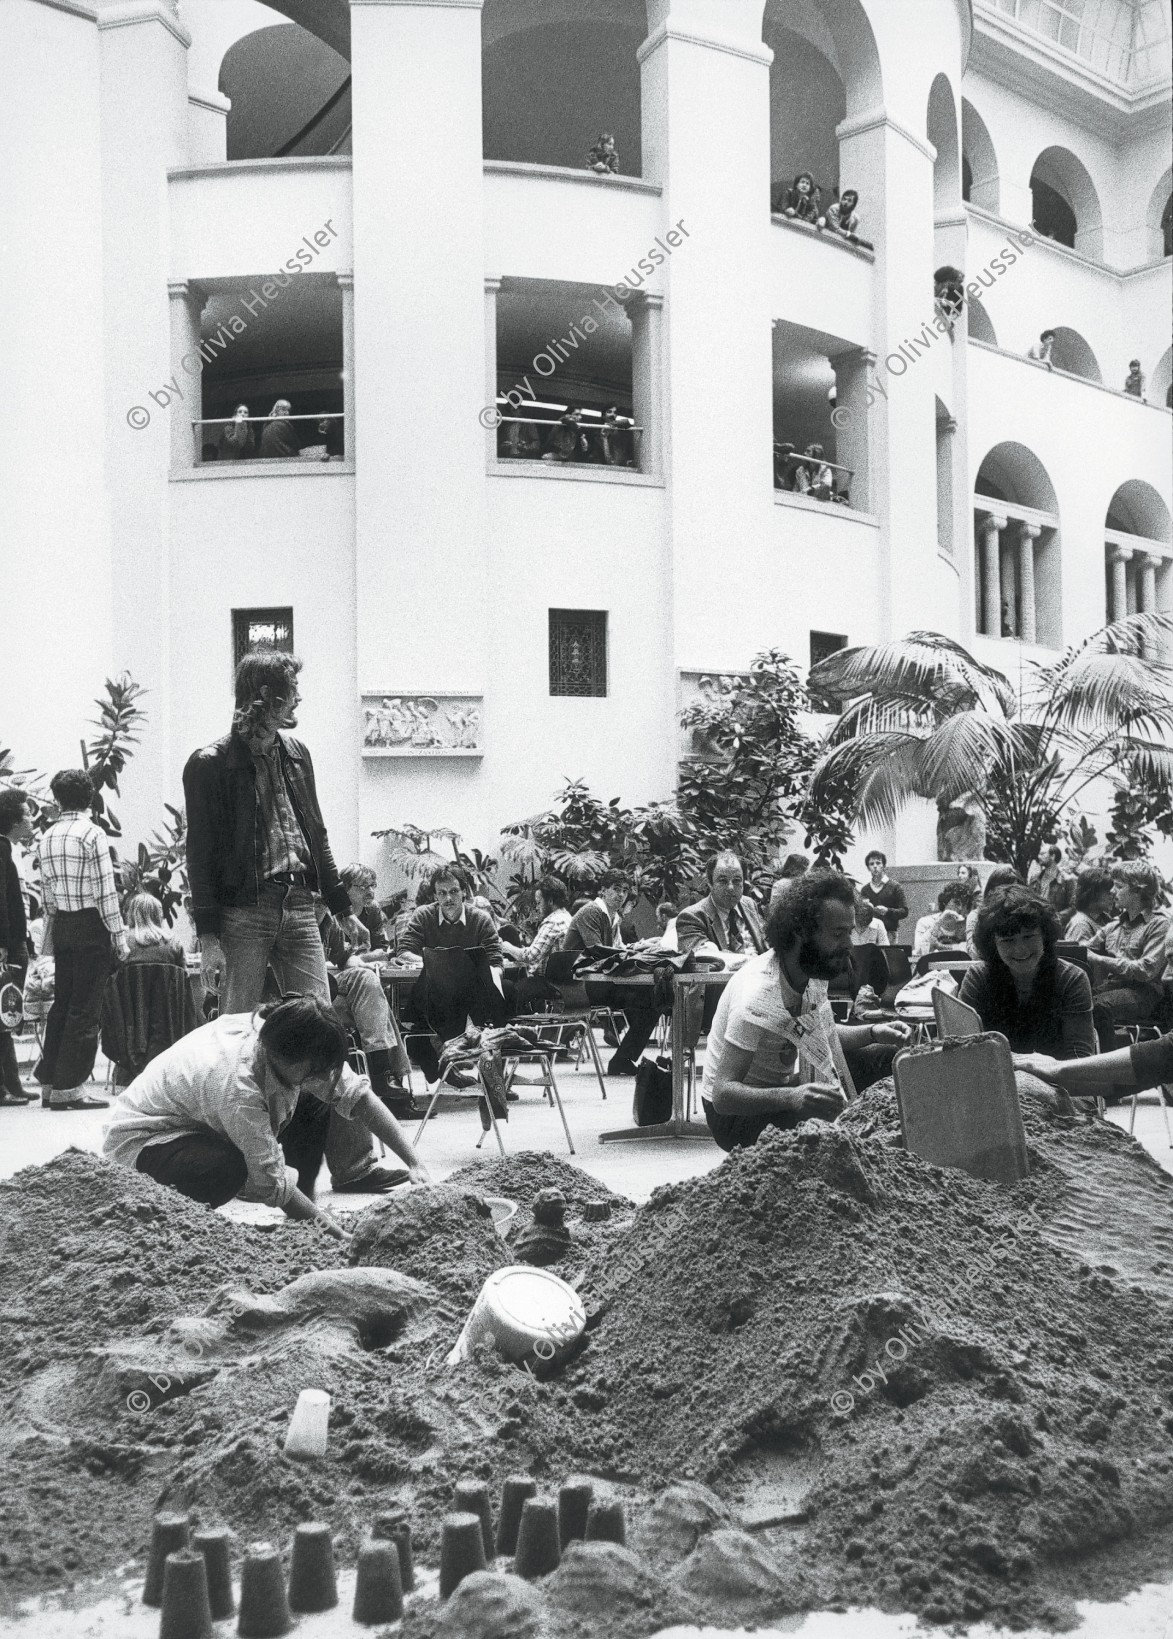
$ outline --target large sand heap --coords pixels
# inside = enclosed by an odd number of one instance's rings
[[[530,1471],[549,1490],[574,1470],[618,1489],[629,1501],[629,1551],[581,1555],[539,1589],[550,1634],[589,1634],[600,1610],[614,1639],[650,1633],[690,1611],[727,1626],[847,1601],[917,1611],[935,1620],[1071,1621],[1071,1595],[1115,1596],[1173,1565],[1173,1365],[1170,1292],[1173,1182],[1125,1135],[1066,1113],[1051,1093],[1022,1081],[1032,1177],[1009,1189],[929,1166],[901,1149],[890,1087],[867,1093],[839,1124],[771,1134],[696,1182],[661,1190],[639,1211],[553,1157],[524,1156],[470,1167],[444,1188],[382,1203],[362,1217],[354,1257],[393,1268],[429,1286],[403,1327],[371,1332],[324,1306],[299,1329],[246,1330],[180,1371],[172,1322],[225,1304],[224,1287],[272,1293],[308,1271],[337,1269],[345,1254],[304,1226],[265,1235],[205,1212],[142,1178],[73,1152],[0,1188],[0,1444],[0,1587],[22,1592],[107,1568],[144,1547],[150,1513],[166,1499],[230,1524],[242,1538],[284,1535],[298,1519],[329,1518],[348,1554],[381,1508],[405,1507],[426,1562],[458,1476]],[[441,1365],[480,1278],[504,1256],[477,1197],[481,1191],[529,1202],[540,1187],[561,1187],[572,1206],[609,1198],[614,1217],[583,1225],[589,1331],[580,1355],[545,1383],[487,1353],[451,1371]],[[329,1455],[320,1464],[293,1464],[279,1450],[297,1389],[324,1386],[334,1398]],[[122,1392],[150,1350],[180,1381],[136,1414]],[[404,1633],[431,1633],[435,1612],[413,1613]]]

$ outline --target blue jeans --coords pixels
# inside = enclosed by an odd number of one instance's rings
[[[330,1002],[326,961],[316,916],[316,895],[306,888],[262,882],[256,906],[223,908],[221,915],[221,944],[226,958],[220,998],[220,1013],[252,1012],[261,1001],[267,969],[271,966],[282,994],[315,994]],[[368,1130],[358,1121],[347,1121],[331,1111],[325,1149],[326,1159],[334,1186],[358,1179],[375,1165],[373,1142]]]

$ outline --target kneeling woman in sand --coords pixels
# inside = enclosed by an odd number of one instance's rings
[[[192,1032],[154,1059],[119,1099],[106,1132],[102,1154],[213,1208],[235,1197],[280,1207],[290,1218],[319,1221],[331,1234],[344,1239],[344,1231],[310,1199],[323,1156],[330,1112],[360,1123],[388,1146],[407,1168],[395,1182],[429,1180],[402,1128],[371,1091],[370,1083],[346,1066],[346,1033],[332,1008],[316,996],[292,997],[249,1014],[224,1015]]]

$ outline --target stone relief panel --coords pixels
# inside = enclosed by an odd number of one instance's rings
[[[362,695],[363,756],[479,756],[483,754],[483,696],[439,692],[434,694],[402,694],[374,691]]]
[[[713,756],[714,752],[701,726],[679,724],[679,718],[686,708],[699,700],[708,703],[715,703],[748,676],[748,672],[707,672],[682,670],[678,673],[677,714],[679,729],[678,755],[682,757],[693,756]]]

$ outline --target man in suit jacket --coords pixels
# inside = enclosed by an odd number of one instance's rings
[[[711,857],[704,868],[711,890],[704,899],[680,911],[677,918],[676,930],[679,949],[683,952],[691,951],[703,942],[710,942],[723,951],[761,954],[766,945],[759,913],[752,900],[744,895],[744,872],[737,854],[726,851]]]

